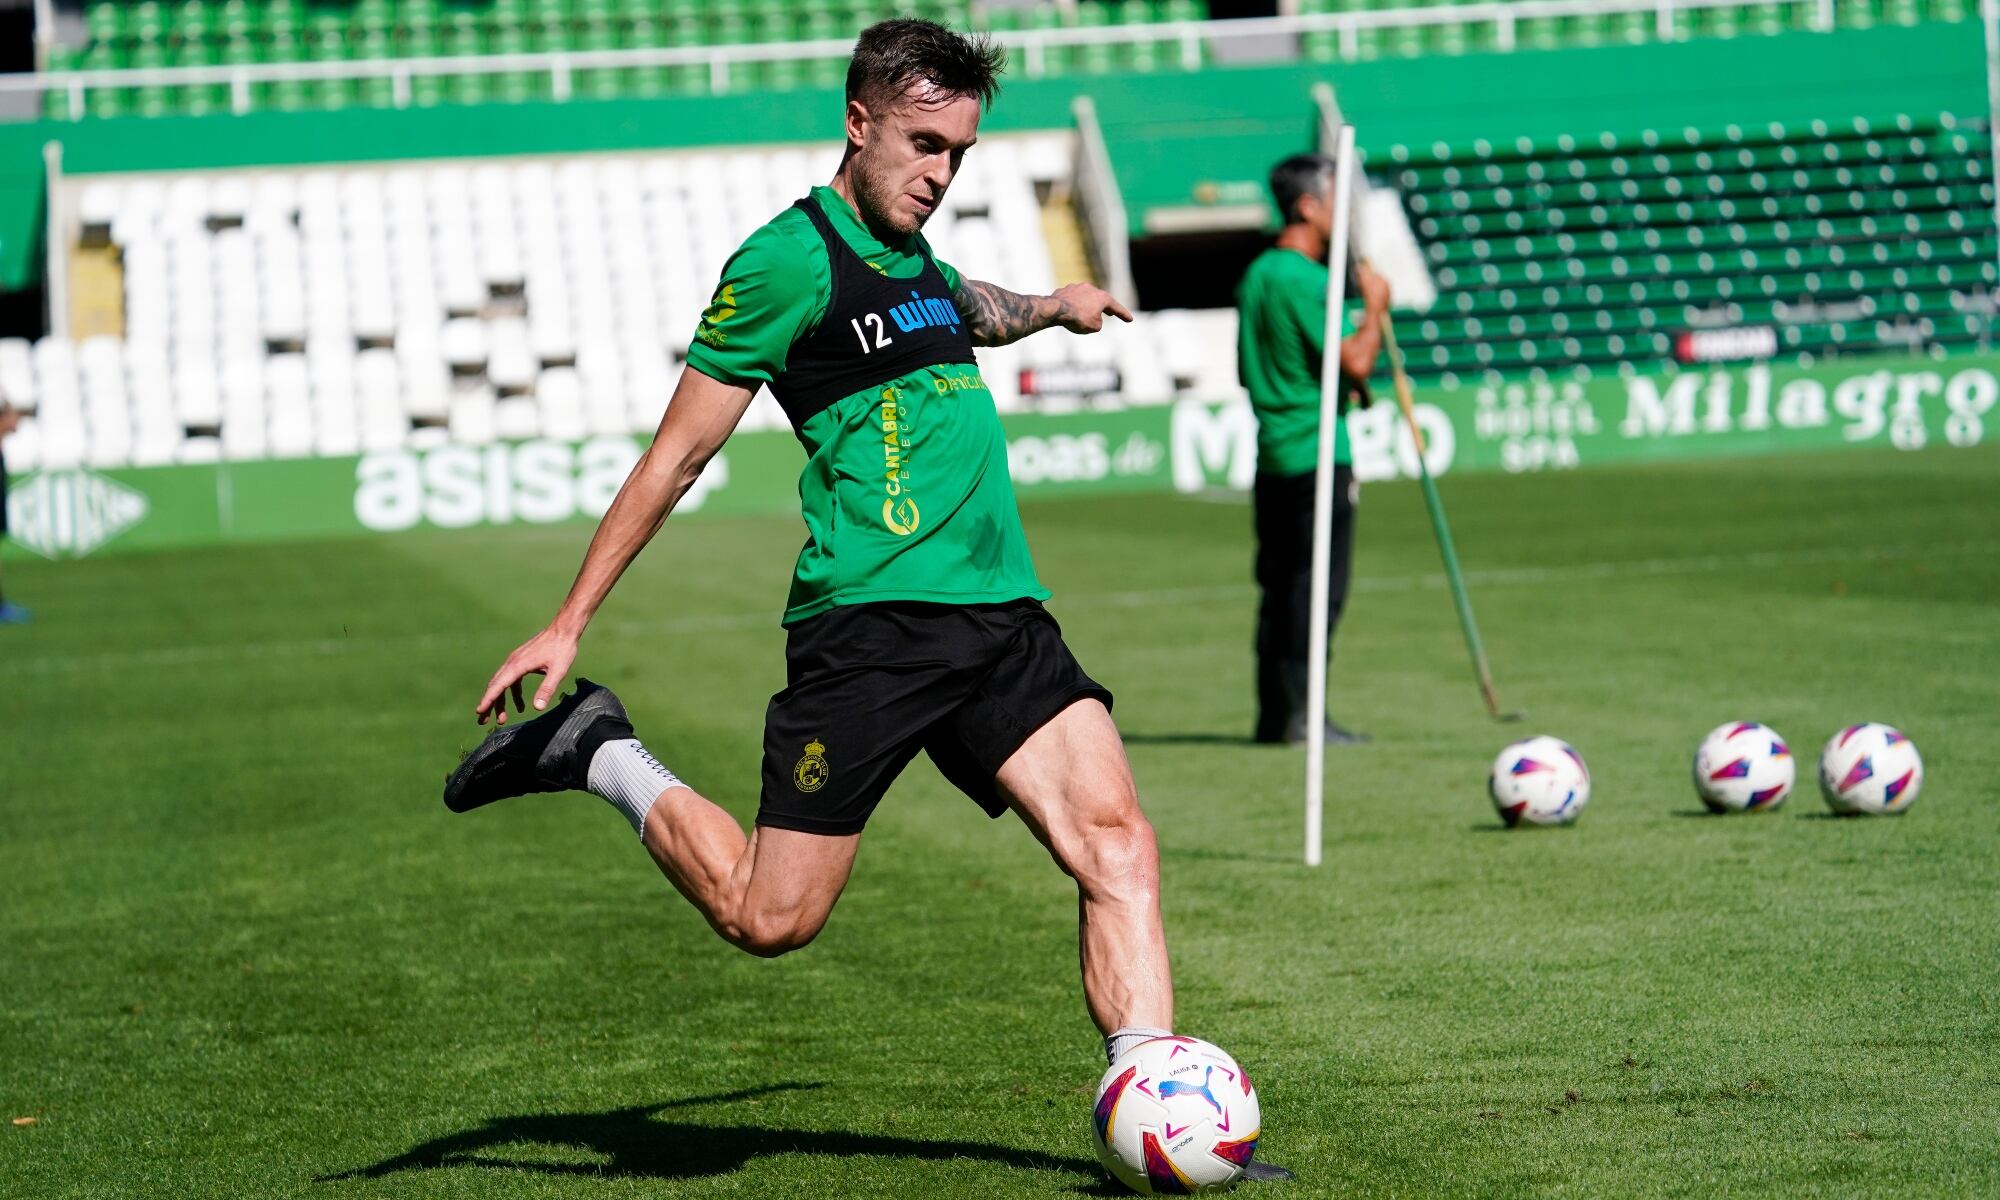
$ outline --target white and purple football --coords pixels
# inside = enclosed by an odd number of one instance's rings
[[[1230,1055],[1208,1042],[1187,1036],[1152,1038],[1131,1048],[1112,1063],[1100,1082],[1093,1110],[1094,1140],[1103,1165],[1119,1181],[1141,1194],[1184,1194],[1227,1189],[1237,1184],[1253,1157],[1260,1134],[1261,1115],[1258,1096],[1246,1073]]]
[[[1489,794],[1504,823],[1511,828],[1526,823],[1541,825],[1563,825],[1573,822],[1588,801],[1590,793],[1590,773],[1579,753],[1564,740],[1543,734],[1518,741],[1505,748],[1495,760],[1489,779]]]
[[[1851,725],[1834,736],[1821,753],[1819,764],[1821,790],[1829,806],[1840,815],[1891,814],[1907,810],[1917,797],[1923,781],[1923,764],[1914,743],[1901,731],[1879,722]]]
[[[1704,805],[1712,812],[1764,811],[1777,808],[1794,788],[1796,763],[1785,740],[1768,726],[1746,720],[1719,726],[1704,738],[1694,755],[1692,773],[1694,786]]]

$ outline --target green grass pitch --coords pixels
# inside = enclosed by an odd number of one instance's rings
[[[1525,726],[1494,726],[1480,709],[1415,488],[1371,485],[1362,505],[1358,588],[1336,649],[1336,713],[1377,740],[1332,754],[1325,866],[1300,866],[1302,753],[1243,744],[1251,720],[1248,510],[1239,502],[1150,497],[1029,504],[1026,516],[1053,604],[1084,664],[1114,689],[1146,806],[1159,831],[1182,1029],[1229,1047],[1261,1084],[1267,1157],[1302,1173],[1280,1196],[1990,1195],[2000,1191],[2000,606],[2000,448],[1823,456],[1443,482],[1505,702],[1531,711]],[[588,796],[536,797],[454,817],[438,803],[440,777],[479,735],[468,714],[487,673],[558,601],[589,531],[571,526],[14,565],[7,585],[40,619],[0,633],[0,1116],[35,1120],[0,1128],[0,1196],[206,1197],[1064,1196],[1108,1194],[1089,1147],[1088,1097],[1104,1063],[1077,993],[1073,891],[1014,819],[989,823],[919,760],[876,815],[848,893],[816,945],[768,962],[727,949],[659,878],[619,817]],[[753,811],[761,710],[782,672],[776,616],[800,533],[795,519],[699,518],[674,526],[629,575],[585,644],[580,670],[619,688],[660,757],[746,817]],[[1870,718],[1903,726],[1927,757],[1926,791],[1904,818],[1831,820],[1811,779],[1817,749],[1840,725]],[[1700,816],[1686,762],[1705,730],[1737,717],[1772,723],[1800,753],[1802,788],[1775,814]],[[1483,791],[1484,771],[1502,744],[1535,731],[1565,736],[1589,758],[1596,790],[1575,828],[1502,832]]]

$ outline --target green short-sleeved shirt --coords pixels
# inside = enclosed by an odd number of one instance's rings
[[[808,418],[798,433],[809,457],[800,479],[801,506],[809,537],[799,557],[784,620],[788,625],[837,605],[896,600],[967,604],[1049,597],[1034,573],[1009,474],[1006,443],[993,398],[975,365],[944,365],[922,369],[851,394]],[[781,375],[793,343],[815,330],[830,306],[832,273],[826,246],[804,212],[791,207],[754,232],[729,259],[690,349],[688,364],[714,379],[753,386]],[[914,278],[930,251],[920,234],[894,246],[878,240],[846,200],[828,187],[812,189],[835,233],[867,264],[891,278]],[[937,264],[954,293],[962,281],[954,268]]]
[[[1258,470],[1272,474],[1306,474],[1316,470],[1321,391],[1320,385],[1329,267],[1291,249],[1272,247],[1254,260],[1238,287],[1239,329],[1238,349],[1239,375],[1258,420]],[[1352,453],[1344,420],[1336,424],[1334,455],[1336,464],[1351,464]],[[1343,312],[1342,337],[1353,333],[1352,320]]]

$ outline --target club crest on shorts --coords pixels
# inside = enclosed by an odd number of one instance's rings
[[[801,793],[811,793],[820,790],[830,778],[830,768],[824,756],[825,746],[815,739],[806,745],[804,755],[795,766],[794,773],[795,786]]]

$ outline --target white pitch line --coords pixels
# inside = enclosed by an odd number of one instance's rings
[[[1776,551],[1572,564],[1563,566],[1483,569],[1464,572],[1468,587],[1535,586],[1569,582],[1843,563],[1992,554],[2000,550],[2000,540],[1933,545]],[[255,659],[331,657],[359,653],[392,653],[465,648],[468,638],[437,633],[212,644],[50,656],[5,662],[0,668],[4,674],[187,666]],[[595,632],[621,638],[777,630],[779,613],[770,611],[686,615],[639,621],[604,621],[593,628]],[[1255,588],[1246,583],[1066,594],[1057,598],[1058,609],[1119,608],[1243,601]],[[1351,585],[1356,592],[1403,592],[1445,589],[1448,581],[1442,571],[1421,574],[1360,577]],[[507,648],[496,642],[488,648],[496,653]]]

